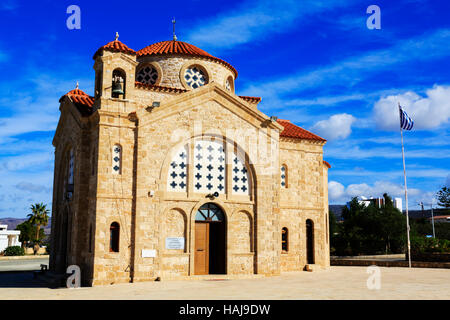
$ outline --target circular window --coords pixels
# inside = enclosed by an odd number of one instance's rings
[[[196,66],[191,66],[186,69],[184,73],[184,78],[186,82],[187,85],[192,88],[195,89],[204,85],[208,83],[207,75],[206,74],[203,70]]]
[[[141,68],[137,74],[136,80],[141,83],[154,85],[156,82],[158,78],[158,71],[153,66],[149,65],[145,66],[146,67]]]

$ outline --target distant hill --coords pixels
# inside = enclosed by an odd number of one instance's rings
[[[333,213],[335,215],[336,219],[336,221],[341,221],[343,220],[342,216],[342,212],[343,208],[347,205],[329,205],[329,211]]]
[[[8,230],[14,230],[18,224],[20,224],[29,219],[25,218],[0,218],[0,224],[4,224],[8,225]],[[51,230],[51,220],[49,217],[49,222],[47,226],[44,229],[44,233],[48,235],[50,234]]]

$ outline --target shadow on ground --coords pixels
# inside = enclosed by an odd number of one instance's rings
[[[34,278],[33,271],[24,271],[20,272],[19,271],[15,272],[0,272],[0,288],[49,288],[49,285],[45,282]]]

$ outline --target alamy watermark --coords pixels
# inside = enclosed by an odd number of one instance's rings
[[[75,5],[71,5],[67,7],[66,13],[71,15],[67,18],[66,23],[66,25],[69,30],[74,30],[74,29],[78,30],[81,29],[81,10],[79,6]]]
[[[371,5],[367,8],[366,12],[367,14],[371,14],[367,19],[366,24],[368,29],[372,30],[375,29],[381,29],[381,10],[379,6],[375,5]]]
[[[370,274],[366,282],[367,288],[370,290],[380,290],[381,288],[381,271],[379,267],[375,265],[372,265],[367,268],[366,273]]]

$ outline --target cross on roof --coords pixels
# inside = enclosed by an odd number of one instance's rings
[[[173,40],[176,41],[177,39],[175,32],[175,25],[176,23],[175,16],[172,21],[173,27]]]

